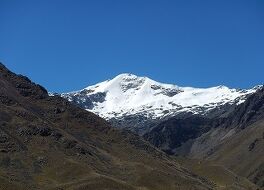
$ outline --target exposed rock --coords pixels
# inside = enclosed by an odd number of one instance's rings
[[[210,120],[204,118],[198,117],[189,117],[191,118],[181,119],[170,119],[159,124],[155,127],[148,133],[146,133],[143,137],[154,145],[160,148],[170,154],[174,154],[173,150],[179,147],[184,143],[191,139],[194,139],[207,132],[211,128],[210,121]]]
[[[39,127],[35,128],[35,132],[41,136],[50,136],[51,134],[51,129],[48,127],[46,127],[42,126],[44,127]]]
[[[248,148],[249,151],[252,151],[255,147],[259,140],[260,139],[255,139],[254,142],[251,143]]]
[[[57,141],[64,136],[60,133],[56,131],[53,131],[51,135],[51,136],[55,138],[56,142]]]
[[[21,136],[29,136],[33,135],[33,129],[29,127],[18,127],[17,131],[20,137]]]
[[[64,137],[63,136],[62,141],[64,148],[68,149],[72,149],[73,148],[77,145],[77,141],[72,139],[69,139]]]

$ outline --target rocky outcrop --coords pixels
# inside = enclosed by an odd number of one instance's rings
[[[42,99],[48,97],[48,93],[46,89],[43,87],[37,84],[31,82],[31,80],[25,76],[19,75],[17,75],[8,70],[1,62],[0,64],[0,77],[2,85],[1,85],[2,87],[3,83],[8,82],[13,85],[20,94],[25,97],[29,97],[30,96],[31,98]],[[7,98],[11,98],[8,96],[4,97]]]

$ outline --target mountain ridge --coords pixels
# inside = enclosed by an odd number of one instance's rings
[[[93,112],[102,117],[110,121],[115,120],[112,123],[118,122],[127,118],[135,117],[139,117],[144,120],[158,120],[171,117],[177,115],[184,115],[188,114],[197,115],[205,115],[215,110],[219,110],[223,107],[240,104],[245,101],[246,97],[262,87],[259,85],[251,89],[231,89],[225,86],[220,85],[215,87],[205,88],[181,87],[173,84],[166,84],[155,81],[147,77],[139,77],[129,73],[125,73],[117,76],[110,80],[107,80],[85,88],[81,90],[68,93],[62,93],[61,96],[89,111]],[[142,134],[149,130],[149,128],[138,128],[134,125],[129,128],[140,134]],[[124,123],[124,125],[129,126],[129,123]]]

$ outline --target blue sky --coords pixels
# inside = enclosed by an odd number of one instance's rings
[[[162,82],[172,83],[182,86],[209,87],[222,84],[232,87],[248,88],[258,84],[264,83],[264,0],[141,0],[5,0],[0,0],[0,61],[12,70],[28,76],[34,81],[43,85],[50,91],[63,92],[80,89],[87,86],[115,76],[120,73],[127,72],[146,76]]]

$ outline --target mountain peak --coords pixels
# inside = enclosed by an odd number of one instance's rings
[[[140,77],[136,75],[131,73],[122,73],[118,75],[114,78],[118,77],[119,78],[136,78]]]
[[[115,95],[126,93],[127,91],[136,90],[142,89],[148,86],[147,84],[157,84],[157,82],[150,79],[146,77],[137,76],[133,74],[129,73],[122,73],[113,78],[86,88],[86,90],[92,91],[95,92],[114,92]]]
[[[129,115],[143,115],[146,117],[154,119],[182,113],[204,114],[213,109],[218,108],[227,104],[238,104],[243,103],[247,95],[254,93],[256,89],[243,90],[231,89],[225,86],[219,86],[208,88],[203,88],[181,87],[171,84],[166,84],[155,81],[147,77],[136,76],[136,75],[129,73],[122,73],[113,78],[113,79],[102,82],[79,91],[61,94],[62,96],[86,109],[95,113],[106,119],[117,118]]]
[[[129,73],[123,73],[121,74],[120,74],[115,77],[111,80],[109,81],[122,82],[135,82],[145,80],[147,79],[152,80],[147,77],[143,76],[139,76]]]

